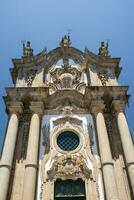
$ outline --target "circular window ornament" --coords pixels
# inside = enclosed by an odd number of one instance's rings
[[[80,141],[79,136],[75,133],[71,131],[65,131],[61,133],[60,133],[57,138],[57,143],[58,147],[64,151],[72,151],[76,149],[79,145]]]

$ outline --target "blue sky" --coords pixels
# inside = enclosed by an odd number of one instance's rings
[[[101,41],[105,41],[110,38],[110,53],[112,57],[121,57],[121,65],[123,69],[119,80],[120,84],[130,85],[129,94],[131,94],[130,103],[130,107],[126,110],[131,132],[134,132],[134,120],[133,116],[134,106],[134,83],[133,79],[134,67],[133,65],[134,61],[134,8],[134,0],[58,0],[11,0],[13,1],[5,0],[1,0],[0,3],[0,67],[1,71],[0,76],[0,145],[1,147],[4,132],[6,127],[7,117],[5,113],[5,107],[2,98],[5,93],[4,87],[13,86],[10,75],[9,69],[12,65],[11,59],[21,57],[22,53],[22,47],[21,40],[30,40],[34,49],[35,54],[40,52],[46,46],[48,51],[58,46],[60,40],[63,35],[66,34],[68,29],[71,29],[71,38],[74,46],[83,50],[86,46],[95,53],[98,53],[98,49]]]

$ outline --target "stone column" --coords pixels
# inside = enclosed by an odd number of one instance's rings
[[[1,158],[0,163],[0,199],[2,200],[6,200],[8,188],[10,176],[14,154],[18,129],[19,119],[19,113],[22,112],[22,108],[20,103],[19,102],[15,102],[16,105],[12,105],[8,108],[10,113],[8,125],[5,139],[3,149]]]
[[[114,100],[113,102],[113,106],[116,112],[117,122],[120,135],[122,145],[124,153],[129,175],[130,181],[132,188],[134,194],[134,146],[132,140],[132,139],[128,126],[126,118],[124,113],[125,103],[120,102],[119,100]]]
[[[108,136],[104,118],[102,111],[104,108],[104,106],[103,101],[99,100],[100,101],[93,101],[91,105],[91,111],[95,116],[97,132],[99,148],[101,160],[103,175],[104,182],[107,200],[119,200],[119,197],[116,182],[114,171],[114,169],[111,152]]]
[[[37,177],[38,158],[39,141],[40,135],[40,115],[43,111],[43,109],[42,102],[31,102],[30,110],[31,109],[33,113],[34,114],[32,114],[30,126],[28,143],[26,160],[25,171],[24,189],[23,192],[23,200],[34,200],[35,198],[36,176]]]

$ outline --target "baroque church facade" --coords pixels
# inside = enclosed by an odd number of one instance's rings
[[[9,118],[0,161],[0,200],[132,200],[134,191],[134,149],[124,110],[129,98],[127,85],[119,85],[118,80],[121,70],[119,64],[121,58],[113,58],[109,56],[108,45],[102,42],[97,55],[91,52],[86,48],[84,52],[71,46],[71,41],[69,36],[64,36],[60,42],[60,46],[47,53],[46,49],[37,55],[33,55],[33,50],[29,42],[23,44],[23,56],[19,59],[13,59],[13,68],[10,69],[14,87],[9,87],[5,89],[7,94],[4,98],[6,108]]]

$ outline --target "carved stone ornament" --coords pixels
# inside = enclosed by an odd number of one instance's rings
[[[51,181],[52,179],[56,180],[58,178],[63,179],[61,180],[71,179],[75,180],[79,178],[82,178],[83,180],[87,179],[92,178],[92,173],[91,169],[88,168],[84,159],[81,155],[77,156],[78,155],[72,155],[68,153],[68,154],[60,156],[55,156],[53,163],[50,169],[50,170],[47,171],[48,177]]]
[[[73,114],[73,107],[69,106],[66,106],[62,108],[62,114],[68,116]]]
[[[75,88],[76,85],[80,83],[81,79],[82,72],[81,72],[77,69],[74,67],[70,67],[72,66],[67,63],[64,64],[60,67],[62,68],[57,68],[50,72],[50,74],[52,78],[53,83],[60,89],[61,88]]]
[[[100,79],[103,86],[106,86],[106,84],[108,80],[108,76],[107,72],[103,70],[104,71],[100,71],[98,74],[99,79]]]
[[[58,120],[53,121],[54,128],[56,126],[62,126],[60,125],[64,126],[68,121],[69,124],[74,126],[75,125],[83,127],[82,126],[82,121],[79,119],[72,117],[71,117],[67,115],[64,117],[56,119]]]
[[[28,87],[32,86],[32,83],[35,77],[37,70],[34,70],[32,69],[28,71],[26,75],[25,80],[27,84]]]

